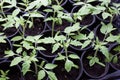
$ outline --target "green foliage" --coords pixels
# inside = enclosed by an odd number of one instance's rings
[[[69,56],[65,55],[62,55],[61,53],[57,54],[60,55],[56,57],[55,60],[58,61],[62,61],[60,60],[65,61],[64,67],[67,72],[70,72],[72,68],[74,68],[78,69],[80,67],[78,65],[74,64],[75,63],[71,60],[69,59],[78,59],[79,61],[79,56],[73,53],[68,55]]]
[[[64,51],[64,55],[59,52],[58,52],[58,56],[55,59],[55,61],[63,61],[64,63],[63,69],[64,67],[67,72],[69,72],[74,68],[79,69],[79,65],[75,64],[73,60],[79,60],[79,56],[75,55],[77,54],[71,53],[69,54],[68,48],[71,46],[79,46],[81,50],[89,46],[92,46],[94,52],[95,51],[92,56],[88,56],[87,58],[89,61],[90,68],[96,64],[98,64],[104,67],[105,67],[105,62],[109,62],[112,61],[113,63],[117,63],[119,58],[120,48],[120,46],[115,47],[113,51],[118,52],[114,54],[116,55],[111,54],[108,50],[107,44],[117,42],[119,46],[120,42],[120,34],[113,34],[113,31],[117,30],[113,27],[112,21],[114,18],[114,16],[116,16],[120,14],[120,5],[117,3],[113,3],[112,4],[110,0],[99,0],[100,3],[93,6],[94,5],[90,4],[98,0],[82,0],[84,1],[78,0],[72,0],[76,3],[72,5],[76,5],[80,7],[77,12],[70,13],[65,11],[65,10],[61,5],[64,0],[23,0],[19,1],[15,0],[1,0],[0,3],[0,27],[4,29],[3,30],[4,33],[0,33],[0,43],[7,43],[5,34],[5,30],[12,28],[19,29],[20,26],[22,28],[22,32],[18,32],[21,34],[11,38],[9,38],[12,43],[13,41],[13,49],[15,46],[16,51],[10,50],[8,50],[4,51],[5,57],[11,57],[15,56],[11,62],[10,67],[15,66],[21,64],[21,69],[24,76],[29,71],[33,72],[34,71],[30,71],[31,65],[36,67],[34,72],[38,80],[42,80],[46,77],[47,77],[51,80],[58,80],[55,73],[51,70],[54,70],[58,65],[50,63],[45,62],[44,60],[40,63],[38,59],[36,58],[37,54],[37,51],[42,50],[47,50],[41,45],[51,44],[52,52],[49,53],[56,53],[61,47]],[[99,39],[96,35],[95,37],[94,31],[90,31],[86,28],[89,26],[84,26],[82,27],[80,23],[87,15],[101,15],[103,19],[103,20],[111,18],[109,23],[105,23],[101,22],[100,31],[104,36],[103,40],[99,40]],[[35,19],[40,19],[40,21],[49,22],[51,22],[52,26],[52,36],[46,37],[45,38],[43,33],[43,35],[28,36],[25,36],[25,32],[27,28],[32,28],[37,25],[34,22]],[[64,34],[61,34],[59,30],[56,34],[54,34],[54,30],[56,25],[63,25],[64,27],[63,21],[66,21],[73,24],[70,26],[65,26],[64,32],[63,30]],[[8,75],[9,70],[5,71],[0,70],[0,80],[9,80]],[[101,60],[97,55],[98,53],[103,55],[105,59],[101,61]],[[46,16],[41,13],[42,12],[48,13],[48,16]],[[42,10],[41,9],[44,5],[45,9],[46,10]],[[9,9],[12,9],[9,14]],[[50,14],[53,13],[49,17],[49,12]],[[85,32],[84,34],[84,31],[88,31],[87,33]],[[39,10],[41,10],[41,11],[40,13]],[[80,20],[80,22],[77,21]],[[34,63],[34,65],[31,64]],[[37,27],[40,28],[42,27]],[[41,64],[36,64],[39,63]]]
[[[56,68],[58,66],[56,64],[46,63],[44,62],[46,61],[42,61],[40,65],[38,65],[39,67],[38,76],[38,80],[43,80],[45,76],[48,76],[50,80],[57,80],[57,78],[54,72],[50,71]]]
[[[87,56],[89,57],[86,57],[90,60],[89,63],[89,64],[92,68],[93,64],[94,66],[95,64],[96,63],[104,67],[106,66],[101,62],[100,62],[98,57]]]
[[[0,70],[0,80],[9,80],[8,74],[9,72],[9,70],[6,71]]]

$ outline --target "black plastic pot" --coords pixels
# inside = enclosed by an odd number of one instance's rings
[[[105,65],[105,67],[102,66],[98,64],[94,64],[91,68],[89,65],[89,59],[86,58],[91,55],[93,56],[94,54],[93,55],[94,51],[92,47],[91,49],[88,50],[83,52],[81,58],[83,66],[83,67],[85,74],[91,78],[96,78],[96,79],[100,78],[104,76],[108,73],[109,68],[109,64],[104,62],[104,55],[103,55],[100,53],[97,54],[98,58],[99,56],[100,61],[104,63]]]
[[[77,2],[78,1],[70,0],[68,1],[73,4]],[[86,0],[80,0],[79,3],[80,1],[84,2]]]
[[[24,80],[23,77],[23,75],[22,75],[20,66],[18,65],[11,67],[10,66],[11,61],[8,60],[0,62],[0,70],[1,70],[5,71],[10,70],[8,73],[8,75],[7,75],[10,79],[8,80]]]
[[[0,43],[0,61],[2,61],[8,59],[8,58],[3,56],[5,56],[5,50],[12,50],[12,45],[10,40],[6,38],[5,41],[6,39],[6,43]]]
[[[57,64],[58,65],[53,71],[56,75],[58,79],[59,80],[80,80],[81,77],[83,72],[83,68],[82,64],[81,59],[73,59],[75,60],[71,59],[69,60],[72,60],[74,63],[75,64],[79,66],[79,69],[73,68],[72,68],[70,72],[67,72],[64,67],[65,62],[63,60],[61,61],[56,61],[54,57],[54,60],[52,62],[53,64]],[[74,52],[68,51],[69,54],[76,54]],[[60,54],[65,55],[65,53],[63,52]],[[57,57],[57,56],[56,55],[56,57]]]
[[[74,4],[75,2],[73,0],[69,0],[70,3]]]
[[[7,37],[7,38],[11,38],[18,34],[19,30],[19,29],[14,28],[11,28],[7,29],[4,31]]]
[[[91,44],[89,45],[88,46],[82,49],[81,49],[81,46],[73,46],[73,45],[70,45],[71,48],[75,50],[78,50],[78,51],[85,51],[85,50],[88,50],[89,48],[91,48]],[[90,33],[90,30],[87,28],[82,31],[80,33],[85,34],[88,36],[89,33]],[[80,41],[81,42],[83,43],[84,41]],[[79,41],[79,40],[78,40]]]
[[[46,30],[46,25],[43,21],[45,17],[43,19],[41,18],[35,18],[33,19],[34,23],[34,26],[30,27],[32,28],[26,27],[25,31],[25,35],[23,36],[33,36],[41,34],[43,31],[44,33],[45,28]],[[23,30],[21,26],[20,27],[19,29],[22,34]],[[46,15],[42,12],[40,12],[41,14],[45,16]],[[24,16],[22,16],[25,18],[28,18]]]
[[[120,3],[120,1],[118,0],[111,0],[111,3]]]
[[[112,73],[108,74],[104,77],[97,80],[120,80],[120,70],[119,70],[117,71],[116,71]]]
[[[19,29],[17,29],[14,25],[11,27],[7,27],[7,28],[1,25],[7,22],[6,21],[2,21],[1,23],[0,21],[1,26],[0,27],[0,32],[2,32],[8,37],[6,38],[11,38],[15,36],[19,31]],[[9,11],[5,13],[6,16],[11,15],[13,14]],[[0,15],[2,15],[1,13]],[[7,29],[4,29],[5,28]]]
[[[109,47],[109,51],[112,55],[116,55],[118,58],[118,62],[117,63],[113,63],[112,60],[110,64],[112,68],[116,70],[120,70],[120,61],[119,63],[120,59],[120,57],[119,59],[120,54],[117,52],[113,50],[113,49],[119,45],[120,45],[120,44],[116,43],[114,44]],[[113,58],[112,59],[113,61]]]
[[[86,26],[90,27],[91,26],[95,23],[96,19],[97,18],[93,15],[89,14],[90,15],[86,15],[83,19],[82,21],[78,20],[76,21],[81,23],[79,24],[82,26]],[[73,8],[71,12],[71,16],[74,12],[78,12],[78,10],[82,7],[80,6],[77,6],[73,7]]]
[[[38,44],[38,46],[41,46],[45,48],[47,50],[39,50],[39,53],[46,57],[52,57],[50,58],[57,56],[58,54],[58,52],[62,52],[63,50],[63,48],[59,48],[55,53],[52,53],[52,44]],[[45,31],[42,33],[41,33],[43,36],[43,38],[47,37],[51,37],[51,30],[47,30]],[[58,31],[54,31],[54,36],[55,34],[55,33]],[[61,33],[60,32],[60,34],[61,34]]]

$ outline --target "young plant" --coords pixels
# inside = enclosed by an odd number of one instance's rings
[[[65,62],[64,67],[67,72],[70,72],[72,68],[74,68],[78,69],[80,67],[78,65],[74,64],[74,62],[70,59],[78,59],[79,60],[80,59],[78,55],[77,57],[77,55],[73,53],[69,54],[68,49],[69,44],[70,46],[70,39],[69,39],[66,41],[62,42],[61,46],[62,45],[64,47],[65,51],[65,56],[63,53],[63,56],[60,52],[58,55],[55,59],[57,61],[61,61],[61,60]]]
[[[87,26],[84,26],[84,27],[80,27],[80,24],[77,22],[77,23],[73,24],[73,26],[67,27],[64,32],[67,33],[67,35],[68,35],[71,37],[75,40],[79,42],[79,44],[77,43],[76,44],[78,44],[78,45],[75,46],[81,46],[81,49],[82,49],[88,46],[88,45],[90,45],[90,43],[92,43],[94,37],[94,33],[92,32],[89,33],[89,30],[87,30]],[[82,31],[88,31],[87,34],[86,33],[84,33]],[[87,35],[87,34],[89,34]]]
[[[37,35],[39,36],[28,36],[25,38],[24,38],[21,36],[17,36],[11,39],[13,41],[21,41],[20,44],[14,44],[15,47],[18,47],[16,51],[14,52],[10,50],[6,51],[5,50],[6,57],[8,57],[15,56],[15,57],[12,61],[10,66],[13,66],[19,64],[21,61],[22,63],[22,71],[24,75],[28,72],[26,71],[29,71],[30,65],[33,61],[34,63],[38,61],[36,58],[37,54],[37,50],[44,50],[46,49],[40,46],[37,46],[38,43],[41,43],[41,38],[40,40],[41,36],[42,35]],[[37,69],[36,70],[37,72]]]
[[[61,47],[63,47],[65,51],[63,55],[60,53],[58,55],[55,59],[55,60],[60,61],[61,60],[65,61],[64,67],[67,72],[70,72],[73,67],[77,69],[79,68],[79,66],[75,64],[74,63],[71,59],[79,59],[79,56],[75,55],[77,54],[71,53],[69,55],[68,48],[71,44],[72,45],[76,46],[80,45],[80,42],[75,40],[73,40],[69,38],[69,34],[67,34],[66,37],[61,35],[62,36],[57,36],[56,34],[56,39],[60,40],[58,39],[64,39],[59,42],[57,41],[57,44],[61,45]],[[53,47],[53,51],[57,50],[56,49],[56,47]],[[75,29],[79,29],[74,27],[75,28],[70,30],[74,31]],[[66,29],[63,31],[66,32]],[[63,36],[62,37],[62,38],[59,37]],[[69,31],[69,30],[68,29],[68,31]]]
[[[29,56],[28,53],[25,51],[24,51],[21,53],[22,55],[17,54],[10,50],[7,51],[5,51],[6,56],[4,57],[8,57],[15,56],[15,57],[12,61],[10,65],[10,66],[14,66],[17,65],[22,62],[22,71],[24,76],[28,71],[29,71],[31,63],[33,62],[37,62],[38,61],[36,57],[35,53],[31,53],[33,52],[29,53]],[[36,69],[35,73],[37,71]]]
[[[46,63],[45,65],[45,61],[42,61],[40,65],[38,65],[39,71],[38,72],[38,76],[37,80],[43,80],[46,75],[47,74],[50,80],[57,80],[57,78],[54,72],[50,71],[57,67],[57,65],[49,63]]]
[[[1,0],[0,3],[0,11],[5,17],[5,12],[6,12],[13,8],[14,6],[15,8],[17,3],[16,0]],[[7,10],[4,10],[5,9]]]
[[[46,37],[41,41],[45,44],[49,44],[52,43],[53,45],[52,49],[52,53],[53,53],[59,49],[59,48],[63,48],[65,51],[65,55],[62,55],[62,54],[58,52],[58,56],[59,55],[55,60],[64,60],[65,62],[65,68],[67,71],[68,73],[70,71],[72,67],[78,68],[78,66],[74,64],[74,62],[69,59],[79,59],[79,57],[75,54],[71,53],[73,54],[69,54],[68,49],[69,46],[72,45],[76,46],[80,44],[80,42],[75,40],[73,40],[63,35],[58,35],[59,33],[58,31],[55,35],[55,37]]]
[[[38,9],[42,7],[40,6],[47,6],[51,4],[51,0],[36,0],[32,1],[28,0],[21,0],[23,1],[16,3],[20,6],[18,6],[21,10],[26,12],[27,10],[28,12],[32,10],[33,11],[34,10],[38,10]]]
[[[54,30],[55,24],[59,24],[62,25],[63,21],[61,20],[66,20],[70,22],[74,21],[73,20],[70,15],[71,14],[63,12],[64,9],[62,9],[64,8],[59,5],[52,5],[51,9],[46,9],[43,11],[45,11],[49,13],[53,13],[53,15],[45,19],[45,21],[52,21],[52,34],[51,32],[52,38],[54,34]]]
[[[100,31],[103,35],[104,33],[104,37],[102,41],[101,42],[97,36],[93,42],[94,42],[92,45],[95,51],[94,56],[90,56],[86,57],[91,61],[89,61],[89,65],[92,66],[96,63],[102,66],[106,66],[101,62],[100,61],[100,60],[97,56],[98,52],[102,53],[105,57],[104,61],[105,60],[106,60],[105,63],[106,61],[109,62],[111,61],[111,58],[107,47],[105,46],[108,44],[110,43],[108,42],[116,42],[118,40],[119,36],[115,35],[114,34],[113,36],[111,32],[116,29],[114,28],[113,27],[111,23],[108,23],[107,25],[103,23],[102,24],[102,25],[100,29]]]
[[[25,50],[22,54],[23,55],[19,55],[15,53],[12,51],[8,51],[4,52],[8,55],[5,56],[8,57],[15,55],[13,56],[18,56],[14,58],[11,63],[10,66],[14,66],[20,64],[18,63],[22,63],[22,71],[24,76],[27,72],[31,71],[29,72],[34,72],[37,77],[38,80],[42,80],[46,75],[47,74],[50,79],[51,80],[57,80],[57,79],[54,72],[50,71],[53,69],[56,67],[57,67],[57,65],[49,63],[45,63],[45,61],[42,61],[39,66],[37,63],[38,62],[39,64],[39,61],[36,57],[35,53],[32,52],[28,54]],[[30,70],[30,68],[32,63],[34,63],[35,71]]]
[[[96,7],[93,12],[93,14],[101,14],[103,19],[105,19],[110,18],[110,22],[112,22],[116,15],[117,17],[120,13],[120,5],[116,3],[114,3],[110,4],[111,0],[106,0],[108,1],[103,0],[99,0],[101,1],[101,4],[97,6]]]
[[[35,36],[28,36],[25,38],[24,38],[21,36],[17,36],[11,39],[11,41],[18,42],[16,41],[21,41],[20,44],[14,43],[13,46],[16,47],[17,47],[16,53],[17,51],[18,54],[22,54],[21,53],[24,49],[28,51],[29,50],[31,50],[31,52],[36,53],[37,53],[37,50],[44,50],[46,49],[41,46],[36,45],[39,43],[39,44],[42,43],[42,38],[41,40],[42,35],[37,35]]]
[[[91,15],[91,14],[95,7],[90,4],[90,2],[94,2],[96,0],[86,0],[83,2],[79,1],[74,4],[75,5],[81,6],[79,10],[78,8],[78,11],[73,13],[73,17],[75,21],[76,24],[77,21],[78,20],[82,21],[85,16],[90,15]]]
[[[0,70],[0,80],[9,80],[8,74],[9,72],[9,70],[6,71]]]
[[[118,44],[119,45],[112,50],[116,52],[116,54],[112,55],[112,61],[113,63],[117,63],[119,59],[120,51],[120,45]]]

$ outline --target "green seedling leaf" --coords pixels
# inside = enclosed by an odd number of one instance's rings
[[[26,63],[25,61],[22,65],[22,70],[24,76],[27,72],[28,72],[30,67],[30,63],[26,61]]]
[[[19,47],[16,51],[18,54],[22,52],[23,51],[22,47]]]
[[[57,58],[54,59],[57,60],[64,60],[65,58],[66,57],[60,54],[62,53],[59,53]]]
[[[54,75],[56,74],[51,71],[47,71],[48,76],[50,80],[58,80],[56,76]]]
[[[91,42],[91,40],[86,40],[81,47],[81,49],[82,49],[88,46]]]
[[[7,50],[9,51],[5,51],[6,56],[4,57],[10,57],[15,55],[15,53],[11,50]]]
[[[72,40],[70,43],[71,45],[76,46],[81,46],[83,44],[81,42],[76,40]]]
[[[73,39],[82,40],[86,40],[87,38],[88,37],[84,34],[80,33],[79,35],[72,36]]]
[[[60,46],[59,43],[57,43],[53,45],[52,52],[53,53],[58,50]]]
[[[38,80],[42,80],[45,76],[46,75],[44,70],[40,70],[38,73]]]
[[[67,72],[70,72],[72,68],[73,67],[77,68],[79,67],[72,62],[72,61],[67,59],[65,63],[65,68]]]
[[[103,19],[105,19],[109,17],[112,17],[112,15],[106,12],[103,12],[102,15]]]
[[[55,42],[54,38],[50,37],[47,37],[43,39],[42,38],[42,42],[46,44],[52,43],[56,43]]]
[[[56,67],[57,67],[57,65],[49,63],[47,63],[44,68],[52,70],[53,69]]]
[[[14,66],[21,62],[23,59],[21,57],[17,57],[13,59],[10,65],[10,66]]]
[[[109,59],[109,55],[110,57],[108,50],[109,49],[104,46],[102,46],[101,45],[100,50],[104,56],[108,59]]]
[[[110,34],[109,38],[108,36],[106,40],[108,42],[114,42],[118,40],[119,36],[117,36]]]
[[[23,39],[22,36],[16,36],[12,38],[11,41],[18,41]]]
[[[65,28],[64,32],[68,34],[70,34],[72,32],[78,31],[80,28],[80,24],[79,23],[75,23],[73,26],[67,27]]]
[[[92,57],[89,62],[89,65],[92,66],[97,62],[99,62],[99,59],[96,57]]]
[[[68,57],[72,59],[80,59],[78,55],[74,54],[70,54]]]

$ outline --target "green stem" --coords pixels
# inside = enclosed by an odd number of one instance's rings
[[[80,31],[77,31],[78,35],[80,35]]]
[[[23,39],[25,35],[25,30],[27,26],[27,22],[30,18],[29,16],[28,19],[27,18],[26,22],[24,26],[22,26],[23,30],[22,34],[23,32]]]
[[[104,43],[106,36],[107,38],[107,33],[106,32],[103,40]]]
[[[65,55],[67,60],[68,59],[68,55],[67,52],[68,54],[67,47],[65,45],[64,41],[63,43],[63,46],[65,50]]]
[[[53,38],[54,34],[54,30],[55,22],[53,19],[52,26],[52,34],[51,34]],[[55,12],[53,12],[53,17],[55,17]]]
[[[110,20],[110,22],[111,24],[114,16],[112,16]]]
[[[99,49],[98,47],[97,50],[95,52],[94,57],[96,57]]]
[[[4,12],[2,6],[3,8],[4,1],[2,1],[1,5],[2,3],[1,8],[1,10],[4,17],[6,18],[6,16]]]
[[[39,73],[38,72],[38,70],[36,62],[33,62],[35,67],[35,74]]]
[[[60,5],[59,1],[57,0],[55,0],[58,6],[59,5]]]
[[[63,1],[63,0],[61,0],[60,3],[61,5]]]
[[[25,36],[25,28],[26,30],[25,26],[23,26],[23,31],[22,32],[23,36],[22,34],[23,40]]]

